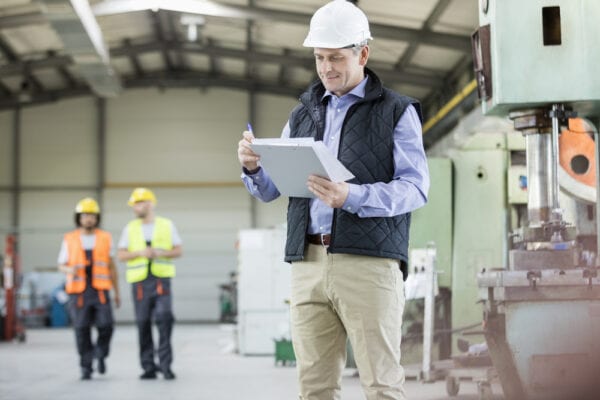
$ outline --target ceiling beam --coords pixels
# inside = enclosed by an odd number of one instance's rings
[[[261,63],[270,63],[288,66],[289,67],[299,67],[311,70],[315,68],[314,60],[312,56],[293,54],[277,54],[255,51],[249,52],[243,49],[236,49],[223,47],[209,46],[197,43],[190,43],[168,42],[167,44],[170,49],[176,49],[179,45],[182,51],[189,53],[202,54],[217,57],[243,59],[248,62]],[[441,86],[444,83],[442,75],[422,74],[413,72],[393,70],[389,64],[370,60],[369,65],[385,82],[404,83],[420,86],[433,87]],[[111,56],[116,57],[120,57],[129,56],[131,52],[140,53],[160,51],[160,45],[154,42],[148,42],[148,43],[133,45],[129,48],[121,48],[111,50]]]
[[[15,62],[19,61],[19,58],[16,53],[10,46],[2,36],[0,34],[0,51],[6,59],[7,59],[11,62]]]
[[[132,52],[131,52],[128,57],[130,63],[133,69],[136,76],[143,76],[145,73],[138,58],[136,53]],[[125,39],[123,43],[123,47],[127,49],[131,48],[131,43],[130,39]]]
[[[171,60],[169,53],[169,49],[166,44],[168,40],[165,35],[161,20],[161,15],[160,11],[156,12],[151,12],[151,18],[153,22],[154,30],[156,38],[160,45],[160,50],[162,54],[166,69],[170,70],[174,70],[175,66]]]
[[[213,1],[205,0],[200,1],[186,0],[175,2],[167,0],[157,0],[148,4],[133,0],[106,0],[95,4],[93,8],[95,15],[109,15],[144,10],[156,10],[160,9],[177,12],[190,13],[214,17],[246,19],[257,21],[276,21],[303,25],[308,28],[312,14],[277,10],[261,7],[237,5],[227,5]],[[374,38],[383,38],[402,41],[421,43],[429,45],[449,48],[467,53],[471,52],[470,36],[464,35],[449,34],[384,24],[373,23],[369,25]]]
[[[219,74],[222,69],[222,64],[219,58],[213,54],[209,54],[210,72],[210,73],[215,75]],[[216,48],[214,39],[209,37],[207,41],[206,47],[211,48]]]
[[[60,68],[70,65],[74,63],[70,56],[49,56],[48,58],[36,60],[26,61],[21,60],[0,66],[0,77],[4,77],[18,75],[23,75],[28,70],[32,71],[37,69]]]
[[[451,2],[451,0],[438,0],[438,1],[426,20],[424,22],[422,28],[423,31],[431,32],[431,28],[439,19],[448,6]],[[410,63],[418,48],[418,42],[411,42],[408,47],[398,61],[396,65],[396,69],[403,69],[407,67]]]
[[[55,68],[59,75],[61,76],[67,87],[72,88],[76,87],[78,85],[77,81],[69,71],[66,66],[61,64]],[[53,49],[46,52],[47,56],[47,60],[50,60],[56,57],[56,53]]]
[[[226,75],[216,75],[208,73],[188,71],[167,71],[156,73],[148,73],[144,76],[140,77],[134,75],[122,77],[123,87],[131,89],[138,88],[155,87],[163,89],[168,88],[182,88],[186,89],[197,88],[220,87],[248,91],[252,90],[258,92],[278,95],[289,96],[296,98],[304,91],[306,87],[296,86],[282,86],[276,83],[263,81],[258,78],[250,81],[242,77],[234,77]],[[42,93],[33,94],[27,101],[20,100],[16,97],[8,98],[0,98],[0,110],[13,109],[17,107],[28,107],[53,102],[64,99],[85,96],[94,96],[92,90],[86,86],[80,85],[74,88],[55,90],[47,90]]]
[[[54,102],[62,99],[82,96],[87,95],[91,95],[92,91],[86,86],[79,86],[74,88],[55,90],[47,90],[42,93],[33,94],[27,101],[23,101],[18,98],[18,96],[10,99],[0,99],[0,110],[4,110],[19,107],[24,107]]]
[[[45,89],[41,82],[29,71],[27,70],[25,74],[21,83],[21,91],[29,91],[40,92],[38,93],[44,92]]]
[[[188,71],[174,71],[166,74],[160,73],[148,74],[142,78],[134,77],[124,77],[124,86],[127,88],[133,88],[150,87],[155,86],[161,88],[184,88],[188,89],[193,88],[220,87],[250,91],[254,91],[273,94],[298,97],[306,88],[303,86],[282,86],[275,82],[271,82],[261,81],[258,77],[250,81],[244,77],[234,77],[227,75],[216,75],[204,72]]]
[[[257,21],[277,21],[303,25],[308,27],[312,14],[269,9],[268,8],[237,5],[226,5],[207,0],[203,1],[186,1],[187,6],[183,7],[179,5],[182,1],[176,3],[166,0],[158,1],[158,7],[152,2],[142,2],[138,0],[106,0],[95,4],[92,8],[96,16],[110,15],[138,11],[158,9],[184,13],[194,13],[200,15],[226,18],[249,19]],[[386,24],[373,23],[369,26],[374,37],[423,44],[452,49],[466,53],[471,51],[470,37],[466,35],[461,35],[429,31]],[[41,12],[28,12],[26,13],[0,17],[0,28],[11,28],[28,25],[47,23],[47,20]]]
[[[40,81],[34,76],[29,68],[25,65],[20,72],[24,75],[24,79],[21,83],[21,90],[29,90],[31,89],[35,91],[40,92],[44,91],[44,87]],[[20,63],[21,59],[4,38],[0,35],[0,51],[7,60],[11,63]]]
[[[218,63],[218,58],[232,58],[250,60],[256,63],[269,63],[278,64],[285,68],[298,67],[314,71],[314,61],[312,57],[295,53],[288,50],[278,54],[255,51],[251,52],[241,49],[235,49],[216,46],[212,40],[205,45],[198,43],[183,43],[169,40],[166,44],[168,48],[186,53],[201,54],[209,56],[211,60],[211,72],[217,74],[219,70]],[[444,84],[444,77],[440,74],[431,73],[427,74],[405,70],[394,70],[389,64],[374,61],[370,61],[368,65],[387,83],[406,83],[418,86],[431,87],[435,88],[440,87]],[[21,61],[8,65],[0,66],[0,77],[25,74],[25,70],[33,70],[45,68],[57,68],[74,64],[70,56],[56,56],[51,58],[25,62]],[[127,57],[130,61],[135,60],[138,55],[143,53],[161,51],[163,45],[153,41],[140,44],[127,44],[111,50],[111,57]]]
[[[10,88],[7,86],[1,81],[0,82],[0,92],[3,97],[11,97],[13,94]]]
[[[73,88],[77,86],[77,82],[75,79],[68,70],[64,67],[59,67],[57,70],[69,88]]]
[[[175,22],[175,15],[172,13],[165,13],[165,17],[167,22],[168,30],[171,38],[176,41],[180,41],[184,40],[180,37]],[[177,51],[175,54],[177,68],[182,69],[186,69],[186,65],[184,57],[182,51]]]

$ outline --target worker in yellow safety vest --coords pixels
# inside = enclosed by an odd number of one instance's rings
[[[76,229],[64,235],[58,259],[59,270],[66,273],[65,291],[70,295],[69,309],[76,336],[77,349],[80,357],[81,380],[91,380],[93,359],[97,358],[97,369],[100,374],[106,373],[105,359],[109,353],[109,347],[114,325],[109,291],[113,288],[116,307],[120,306],[118,277],[113,259],[114,248],[111,234],[98,228],[100,221],[100,209],[98,204],[93,198],[85,198],[77,203],[75,210],[75,219]],[[94,324],[98,331],[96,344],[92,343],[91,328]]]
[[[171,279],[175,276],[175,267],[171,259],[182,256],[181,239],[172,221],[155,215],[154,208],[157,201],[153,192],[146,188],[135,188],[127,204],[132,207],[137,218],[129,222],[123,230],[118,245],[118,259],[127,263],[126,276],[128,282],[132,284],[132,289],[138,332],[140,359],[143,372],[139,379],[155,379],[159,371],[167,381],[176,377],[171,368],[173,357],[171,342],[171,336],[174,319],[172,308]],[[152,334],[152,318],[154,318],[159,333],[158,354],[159,364],[155,364],[154,345]]]

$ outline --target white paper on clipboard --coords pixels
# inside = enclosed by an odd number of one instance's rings
[[[315,197],[308,189],[306,185],[309,175],[317,175],[327,178],[333,182],[343,182],[355,177],[326,147],[322,141],[316,141],[312,138],[274,138],[272,139],[253,139],[251,146],[253,151],[261,157],[260,164],[270,176],[280,193],[285,196],[294,197],[304,197],[311,198]]]

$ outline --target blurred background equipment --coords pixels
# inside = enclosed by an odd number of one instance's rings
[[[271,355],[275,353],[274,340],[290,339],[289,310],[290,287],[291,269],[289,265],[283,261],[284,257],[283,253],[286,231],[280,227],[271,229],[248,229],[239,231],[238,276],[238,342],[240,355]]]
[[[17,250],[17,239],[16,235],[7,235],[5,241],[5,248],[2,267],[3,275],[3,279],[4,305],[2,314],[3,318],[3,327],[2,338],[7,341],[15,339],[23,343],[26,337],[24,328],[19,317],[18,308],[19,306],[17,294],[20,288],[21,276],[20,265]]]
[[[229,276],[229,281],[219,285],[220,290],[219,297],[220,315],[219,320],[220,322],[235,323],[237,320],[237,272],[231,272]]]
[[[49,309],[49,325],[53,327],[63,327],[69,325],[69,316],[67,308],[67,303],[69,299],[68,295],[65,291],[65,287],[64,282],[54,288],[51,293],[51,297]]]

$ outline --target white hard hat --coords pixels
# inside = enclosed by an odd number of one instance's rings
[[[303,44],[304,47],[312,47],[336,49],[361,44],[368,40],[372,39],[367,18],[365,14],[357,7],[353,4],[345,0],[334,0],[317,10],[311,19],[309,32]]]

